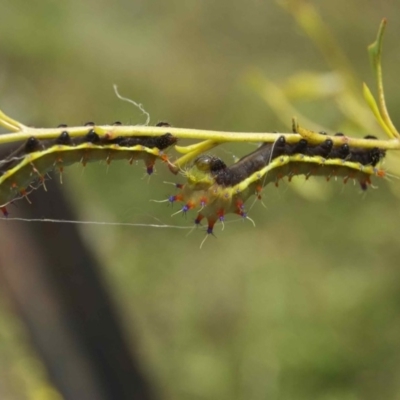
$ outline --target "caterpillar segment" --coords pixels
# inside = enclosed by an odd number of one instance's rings
[[[139,136],[110,138],[106,135],[101,136],[96,133],[92,127],[84,137],[71,138],[66,129],[54,140],[39,140],[33,137],[30,138],[0,163],[0,209],[4,215],[9,215],[5,206],[17,198],[24,197],[35,182],[44,185],[46,178],[46,174],[52,170],[58,171],[61,178],[64,168],[75,163],[81,163],[84,167],[88,162],[105,161],[109,164],[115,160],[128,160],[131,165],[136,160],[143,160],[148,174],[152,174],[156,160],[159,159],[164,162],[168,162],[168,158],[164,151],[178,141],[170,132],[156,137],[143,137]]]
[[[365,149],[354,149],[345,144],[338,146],[334,146],[332,140],[328,139],[320,144],[312,146],[304,139],[294,144],[286,143],[284,136],[279,136],[275,142],[263,144],[255,151],[245,156],[229,167],[219,158],[211,155],[202,155],[195,159],[193,165],[184,172],[187,182],[182,185],[177,185],[179,192],[170,198],[173,202],[177,201],[185,203],[181,211],[185,213],[192,209],[197,209],[198,213],[194,224],[199,225],[205,218],[208,222],[207,233],[212,234],[215,223],[224,221],[225,215],[233,213],[248,218],[244,205],[248,198],[255,195],[260,199],[263,188],[269,184],[274,184],[278,186],[279,181],[287,176],[289,183],[294,176],[304,175],[307,180],[312,176],[322,176],[328,181],[334,178],[342,178],[344,183],[350,180],[358,181],[363,191],[371,184],[371,176],[384,177],[386,173],[378,166],[385,155],[385,151],[379,148]],[[374,140],[372,136],[365,137]]]

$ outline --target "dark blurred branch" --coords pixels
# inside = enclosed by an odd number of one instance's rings
[[[67,224],[24,223],[1,221],[0,226],[1,247],[0,256],[0,284],[26,326],[32,340],[43,360],[55,385],[66,399],[100,400],[151,399],[149,387],[140,369],[138,360],[134,358],[130,348],[125,339],[119,322],[103,281],[98,263],[82,241],[75,226]],[[52,182],[47,193],[40,189],[32,195],[33,205],[28,205],[22,201],[18,202],[18,208],[10,207],[13,216],[20,216],[26,218],[44,216],[51,218],[77,219],[73,213],[57,185]]]

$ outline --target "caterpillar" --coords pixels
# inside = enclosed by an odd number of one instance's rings
[[[46,173],[54,169],[58,170],[61,178],[64,167],[79,162],[84,165],[88,162],[103,160],[109,163],[113,160],[127,159],[131,164],[134,160],[143,159],[148,174],[152,174],[156,159],[169,162],[164,150],[176,143],[177,139],[169,133],[154,137],[143,136],[111,137],[106,134],[101,136],[97,134],[93,128],[94,124],[90,122],[86,124],[89,128],[87,134],[82,137],[73,138],[69,135],[67,130],[62,131],[60,135],[54,140],[42,140],[32,137],[0,163],[0,208],[5,216],[9,215],[6,206],[16,198],[26,196],[33,182],[37,181],[44,186]],[[156,126],[169,126],[164,121]],[[66,125],[60,125],[59,128],[66,128]],[[121,125],[118,121],[115,125]]]
[[[263,187],[271,183],[278,185],[279,180],[288,177],[289,181],[295,176],[304,174],[307,180],[310,176],[325,176],[328,181],[333,177],[342,177],[345,183],[350,179],[358,181],[362,190],[366,190],[371,181],[370,176],[385,177],[385,172],[377,166],[385,155],[385,151],[376,147],[369,149],[352,148],[346,143],[334,147],[333,140],[327,139],[319,145],[310,145],[306,139],[301,139],[296,143],[287,143],[284,136],[279,136],[274,143],[265,143],[256,150],[245,156],[229,167],[218,157],[207,155],[202,155],[195,159],[193,165],[184,172],[188,183],[175,185],[181,191],[167,199],[172,203],[176,201],[185,203],[181,210],[183,214],[192,209],[199,208],[195,222],[198,226],[204,218],[208,221],[207,233],[212,235],[214,226],[217,221],[223,222],[226,214],[235,213],[247,219],[247,214],[244,207],[245,201],[254,194],[259,197]],[[372,140],[377,138],[369,135],[364,138]],[[344,136],[338,132],[337,136]]]
[[[192,166],[183,171],[188,183],[176,185],[180,192],[168,198],[171,203],[177,201],[185,203],[181,210],[184,214],[195,207],[200,209],[195,220],[197,225],[205,218],[208,222],[207,232],[212,235],[214,226],[217,221],[223,222],[226,214],[234,213],[248,219],[244,204],[253,194],[260,198],[263,187],[272,182],[278,185],[279,180],[287,176],[290,181],[295,175],[305,175],[307,179],[312,175],[323,176],[328,180],[332,177],[342,177],[345,183],[350,179],[358,180],[363,190],[367,189],[372,175],[383,177],[385,172],[377,166],[385,155],[385,151],[376,147],[368,149],[360,148],[351,148],[347,143],[337,146],[329,138],[317,145],[313,145],[303,138],[294,143],[288,143],[284,136],[278,136],[275,141],[264,144],[229,167],[218,157],[202,154],[195,159]],[[5,216],[9,215],[5,206],[17,198],[27,196],[29,188],[37,181],[44,186],[46,174],[52,169],[59,170],[61,180],[64,167],[79,162],[86,166],[86,162],[104,160],[109,164],[112,160],[127,159],[131,164],[134,160],[143,159],[148,174],[152,174],[155,160],[159,159],[172,165],[163,151],[177,143],[177,138],[170,133],[166,133],[159,136],[114,136],[106,133],[102,135],[97,134],[93,122],[86,124],[88,131],[84,136],[70,137],[66,125],[59,125],[64,130],[53,140],[40,140],[32,136],[21,146],[0,163],[0,208]],[[169,127],[169,123],[161,122],[156,126]],[[368,135],[366,139],[377,139]],[[122,125],[119,121],[113,125]],[[337,136],[345,136],[339,132]]]

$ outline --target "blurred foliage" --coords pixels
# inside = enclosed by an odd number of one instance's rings
[[[250,212],[257,228],[245,221],[230,222],[198,251],[205,232],[197,229],[187,237],[182,231],[118,227],[82,227],[82,233],[102,262],[128,334],[138,340],[147,370],[163,399],[397,399],[400,395],[400,282],[398,230],[400,183],[379,182],[379,190],[371,190],[365,195],[349,184],[297,180],[296,185],[307,199],[288,191],[288,184],[267,188],[263,197],[266,209],[257,202]],[[346,61],[335,64],[329,57],[336,52],[319,44],[307,29],[315,19],[300,20],[303,1],[275,2],[260,1],[92,0],[43,1],[3,0],[0,30],[0,78],[1,108],[14,118],[33,126],[77,125],[87,121],[143,123],[141,112],[115,98],[111,84],[118,83],[121,93],[143,103],[152,116],[152,123],[166,119],[175,126],[236,131],[290,131],[290,120],[274,113],[275,97],[266,91],[266,81],[282,92],[285,99],[315,125],[351,135],[383,134],[370,118],[342,113],[348,100],[362,109],[362,81],[375,88],[366,48],[374,39],[382,16],[390,19],[383,56],[386,96],[395,126],[400,126],[400,116],[394,112],[400,105],[400,84],[396,77],[400,56],[400,8],[395,0],[378,2],[371,0],[311,2],[322,26],[330,30]],[[193,216],[169,218],[173,211],[164,204],[149,203],[148,199],[162,199],[171,193],[171,187],[161,182],[175,180],[162,166],[147,182],[142,165],[134,168],[115,162],[106,174],[104,165],[70,167],[65,174],[65,191],[79,211],[81,220],[190,224]],[[30,348],[21,325],[3,300],[0,311],[0,398],[5,399],[58,399]],[[233,145],[219,151],[226,160],[245,154],[253,147]],[[254,91],[254,77],[259,80]]]

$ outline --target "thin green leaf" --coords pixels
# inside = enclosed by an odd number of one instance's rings
[[[389,137],[393,138],[397,138],[397,137],[386,124],[386,123],[381,115],[380,111],[376,102],[376,101],[367,85],[363,82],[363,92],[364,98],[366,101],[369,107],[372,111],[376,119],[381,126],[388,135]]]
[[[387,110],[384,93],[382,73],[381,58],[382,51],[383,37],[387,21],[386,19],[383,19],[380,25],[376,41],[369,46],[368,50],[371,62],[377,79],[378,99],[379,108],[381,117],[391,132],[390,137],[400,138],[400,135],[396,128],[391,120],[388,110]]]

